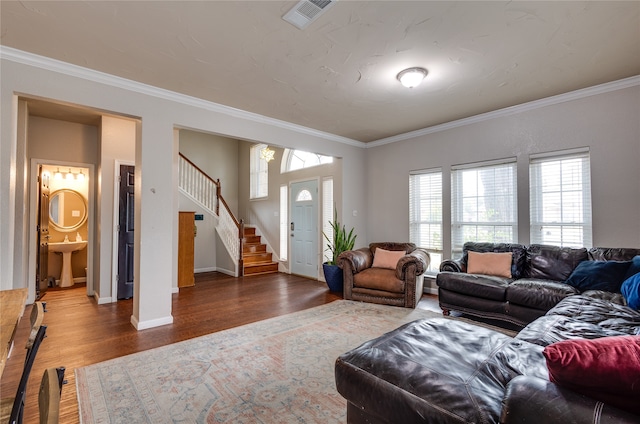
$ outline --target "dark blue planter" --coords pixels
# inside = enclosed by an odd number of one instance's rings
[[[325,279],[330,291],[341,292],[343,291],[343,271],[336,265],[328,265],[327,263],[323,263],[323,268]]]

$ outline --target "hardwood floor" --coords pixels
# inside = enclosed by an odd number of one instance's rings
[[[43,322],[47,327],[47,335],[38,352],[28,384],[24,423],[38,422],[37,395],[42,374],[47,367],[65,366],[67,384],[63,386],[60,415],[60,423],[79,423],[74,370],[80,367],[269,318],[332,302],[342,298],[342,294],[329,292],[325,283],[286,274],[270,274],[233,278],[219,272],[196,274],[196,286],[181,288],[179,293],[174,294],[172,308],[173,324],[141,331],[137,331],[130,323],[133,307],[132,299],[99,306],[94,299],[86,296],[86,287],[78,286],[68,289],[50,289],[44,297],[48,308]],[[15,336],[16,342],[0,381],[0,397],[13,397],[20,378],[25,355],[24,344],[29,332],[29,317],[31,306],[27,306]],[[424,295],[418,307],[439,312],[436,296]]]

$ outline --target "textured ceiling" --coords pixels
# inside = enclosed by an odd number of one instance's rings
[[[1,0],[0,44],[229,106],[360,141],[367,142],[538,99],[640,74],[640,1],[611,2],[581,1],[515,1],[511,2],[361,1],[340,0],[303,31],[280,19],[297,2],[283,1],[123,1],[72,1],[18,2]],[[413,89],[403,88],[394,77],[401,69],[414,66],[426,67],[430,73],[422,85]]]

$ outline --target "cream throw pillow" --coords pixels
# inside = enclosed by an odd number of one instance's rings
[[[512,252],[497,253],[491,252],[483,253],[468,251],[467,273],[472,274],[480,274],[511,278],[512,276],[511,272],[512,256]]]
[[[372,267],[383,268],[395,270],[398,262],[402,257],[406,254],[405,251],[390,251],[379,248],[376,248]]]

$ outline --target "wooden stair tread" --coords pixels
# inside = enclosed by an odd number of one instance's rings
[[[244,238],[242,251],[243,265],[243,275],[254,275],[272,273],[278,273],[278,262],[273,262],[272,252],[267,252],[267,248],[266,244],[262,243],[260,235],[256,235],[256,231],[255,227],[245,227],[244,232]]]
[[[244,266],[244,275],[251,275],[271,273],[278,273],[278,262],[270,262],[266,263],[246,264]]]

